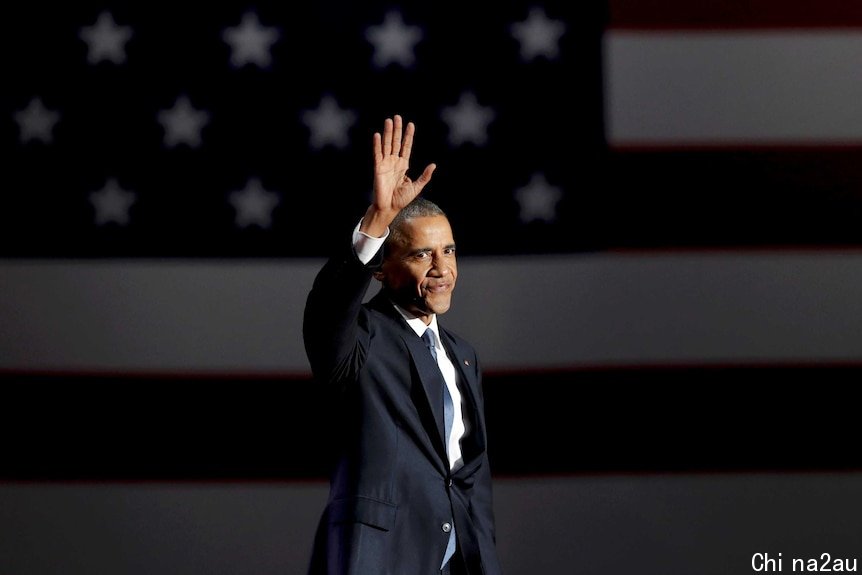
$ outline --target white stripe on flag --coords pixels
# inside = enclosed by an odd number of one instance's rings
[[[520,370],[618,366],[831,362],[862,362],[862,315],[858,298],[862,290],[862,254],[858,252],[727,252],[695,253],[603,254],[543,257],[463,258],[452,309],[440,321],[473,342],[486,370]],[[0,261],[0,369],[238,374],[307,374],[308,368],[301,337],[302,309],[320,260],[299,260],[278,262],[200,262]]]
[[[620,147],[791,145],[862,143],[862,83],[859,75],[862,68],[862,31],[798,30],[637,31],[609,29],[604,38],[607,137],[610,145]]]

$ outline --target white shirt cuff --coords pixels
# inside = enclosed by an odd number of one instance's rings
[[[373,237],[359,230],[362,220],[362,218],[353,230],[353,245],[357,258],[364,264],[368,264],[383,245],[390,232],[388,226],[384,236],[380,238]]]

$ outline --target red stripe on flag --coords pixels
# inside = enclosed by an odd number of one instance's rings
[[[620,29],[750,29],[773,28],[862,28],[862,3],[839,0],[827,0],[814,3],[809,1],[755,0],[742,1],[722,0],[708,1],[672,0],[609,0],[610,27]]]

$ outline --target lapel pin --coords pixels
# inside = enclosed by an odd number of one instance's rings
[[[467,367],[468,366],[470,365],[469,360],[466,360],[465,358],[464,363]]]

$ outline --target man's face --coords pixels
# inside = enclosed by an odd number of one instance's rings
[[[457,275],[455,245],[450,224],[444,215],[411,218],[402,223],[400,238],[387,245],[387,253],[381,268],[376,275],[395,303],[429,323],[433,314],[441,314],[449,309]]]

